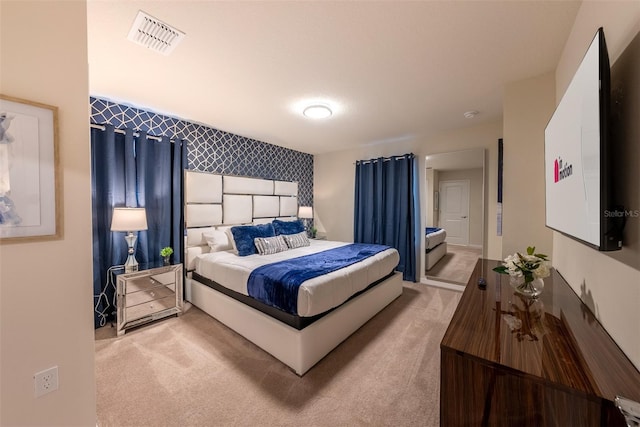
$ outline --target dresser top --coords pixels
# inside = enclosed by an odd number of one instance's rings
[[[543,292],[536,300],[526,299],[516,294],[509,283],[510,277],[491,271],[501,262],[481,259],[477,264],[441,343],[441,349],[453,351],[489,364],[521,372],[562,388],[566,388],[612,401],[618,394],[640,402],[640,373],[619,348],[591,312],[556,270],[552,269],[550,277],[546,278]],[[481,289],[476,285],[480,276],[486,280],[486,289]]]

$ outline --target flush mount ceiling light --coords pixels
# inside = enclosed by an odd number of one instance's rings
[[[474,118],[475,116],[479,114],[479,112],[475,110],[470,110],[472,111],[468,111],[463,114],[465,118],[470,119]]]
[[[314,119],[321,119],[330,117],[332,114],[332,110],[328,106],[320,104],[314,104],[316,105],[311,105],[303,109],[303,116]]]

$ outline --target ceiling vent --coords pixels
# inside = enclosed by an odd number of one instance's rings
[[[142,11],[138,11],[138,13],[127,37],[130,41],[165,55],[168,55],[182,40],[185,36],[185,33],[149,15]]]

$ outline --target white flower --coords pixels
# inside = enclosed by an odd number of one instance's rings
[[[549,276],[550,273],[548,265],[544,259],[532,254],[526,254],[517,253],[508,256],[504,259],[503,266],[508,270],[506,271],[512,278],[522,278],[526,273],[530,273],[536,278],[543,278]]]
[[[520,269],[517,264],[519,260],[517,254],[513,254],[515,255],[510,255],[505,258],[504,262],[504,266],[508,269],[508,273],[509,275],[514,277],[518,277],[522,276],[522,273]]]
[[[542,262],[533,272],[534,277],[539,278],[544,278],[549,276],[550,272],[549,268],[546,262]]]
[[[518,260],[517,256],[513,255],[511,255],[504,259],[504,265],[509,269],[517,269],[517,267],[516,263]]]

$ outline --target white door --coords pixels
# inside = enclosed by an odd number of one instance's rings
[[[451,244],[468,245],[469,241],[469,192],[470,184],[468,180],[457,180],[455,181],[441,181],[439,187],[439,209],[440,227],[446,229],[446,241]]]

